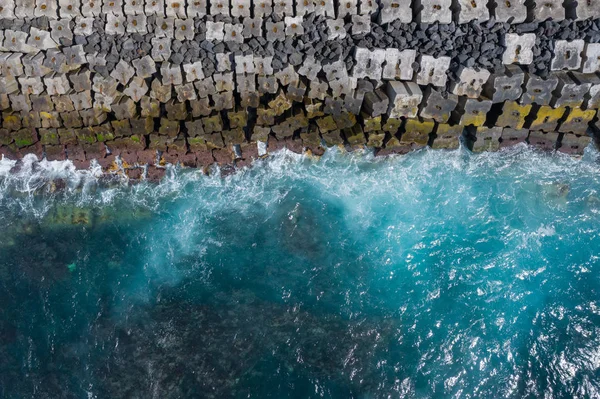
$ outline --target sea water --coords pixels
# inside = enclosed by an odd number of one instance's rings
[[[225,178],[171,167],[162,184],[103,183],[98,170],[80,172],[67,162],[36,162],[32,156],[15,172],[11,161],[0,161],[0,398],[399,398],[563,398],[600,396],[600,169],[597,154],[589,149],[582,160],[520,147],[497,153],[474,155],[465,150],[449,151],[424,150],[407,155],[376,158],[369,154],[330,150],[320,161],[283,151]]]

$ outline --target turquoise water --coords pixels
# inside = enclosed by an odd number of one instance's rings
[[[600,168],[595,151],[588,151],[583,160],[536,152],[522,146],[495,154],[473,155],[464,150],[448,152],[427,150],[400,157],[374,158],[368,154],[329,152],[319,161],[284,152],[258,163],[254,168],[223,178],[173,169],[161,185],[99,182],[93,172],[77,173],[66,163],[27,163],[16,173],[6,159],[0,163],[0,396],[4,398],[313,398],[399,398],[599,397],[600,393]]]

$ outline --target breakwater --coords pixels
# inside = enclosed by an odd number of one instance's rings
[[[69,160],[82,169],[95,159],[106,171],[118,165],[133,179],[143,175],[160,179],[166,163],[179,163],[186,166],[206,166],[214,163],[244,165],[282,146],[297,152],[309,151],[319,156],[327,146],[374,147],[379,154],[402,153],[427,146],[450,149],[458,147],[461,139],[474,151],[491,151],[523,142],[544,149],[580,155],[595,135],[600,94],[600,7],[592,2],[441,0],[400,1],[224,0],[213,1],[65,0],[0,0],[0,155],[15,159],[30,153],[49,160]]]

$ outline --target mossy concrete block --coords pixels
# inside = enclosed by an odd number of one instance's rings
[[[25,128],[12,133],[12,135],[15,145],[19,148],[27,147],[32,145],[37,142],[38,142],[38,138],[37,134],[36,129],[32,128]]]
[[[59,140],[58,130],[54,128],[47,129],[41,128],[43,129],[39,129],[39,131],[40,141],[42,145],[56,145],[60,144],[60,138]]]
[[[76,134],[78,143],[82,145],[85,144],[89,144],[97,142],[97,138],[95,133],[91,127],[84,127],[86,128],[76,129]]]
[[[456,125],[452,126],[448,124],[441,123],[437,125],[433,142],[431,146],[434,149],[444,149],[451,150],[459,148],[460,144],[460,138],[462,135],[464,130],[464,126]]]
[[[73,145],[77,144],[77,137],[75,129],[69,128],[60,128],[58,129],[57,129],[59,137],[59,140],[60,144],[67,145]]]

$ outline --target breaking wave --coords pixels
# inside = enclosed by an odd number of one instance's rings
[[[374,157],[370,153],[329,150],[320,160],[283,151],[227,177],[170,167],[163,182],[131,184],[122,177],[107,179],[97,166],[78,172],[71,163],[39,161],[31,155],[19,162],[0,160],[0,381],[0,397],[362,397],[599,397],[600,335],[599,269],[600,227],[600,167],[596,150],[588,149],[582,160],[519,146],[513,149],[476,155],[462,149],[454,151],[419,150],[406,156]]]

